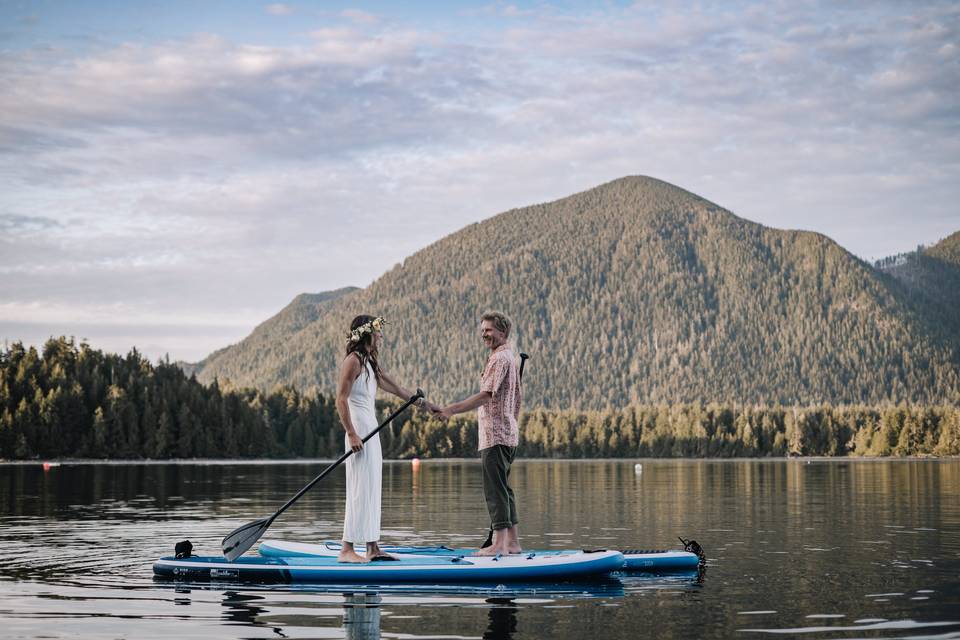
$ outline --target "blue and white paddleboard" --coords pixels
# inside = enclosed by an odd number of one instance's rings
[[[656,572],[697,570],[699,561],[698,555],[690,552],[679,550],[623,550],[624,562],[623,570]],[[262,556],[274,558],[319,557],[336,557],[341,549],[341,543],[330,541],[320,544],[313,544],[273,540],[266,540],[260,543],[259,552]],[[380,547],[386,552],[404,558],[416,556],[425,558],[434,557],[455,557],[459,556],[472,561],[481,559],[473,555],[477,549],[454,549],[443,546],[387,546]],[[520,556],[525,557],[532,553],[536,557],[546,557],[580,553],[576,551],[562,550],[538,550],[525,552]]]
[[[359,564],[339,563],[334,555],[287,557],[241,557],[231,563],[222,557],[193,556],[188,558],[163,557],[153,564],[156,576],[192,580],[222,580],[265,583],[292,582],[321,582],[349,584],[424,583],[499,582],[560,581],[607,574],[623,567],[625,557],[617,551],[576,552],[541,555],[530,553],[493,558],[467,557],[456,555],[406,555],[395,561],[378,561]]]

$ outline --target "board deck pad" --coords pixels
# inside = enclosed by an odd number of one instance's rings
[[[634,550],[619,551],[625,556],[623,570],[658,572],[696,570],[700,560],[696,554],[680,550]],[[265,557],[336,557],[341,549],[341,542],[332,541],[316,544],[276,540],[265,540],[260,544],[259,553]],[[474,560],[477,549],[455,549],[443,545],[427,546],[415,546],[385,545],[380,548],[386,552],[400,557],[419,556],[419,557],[458,556]],[[573,550],[536,550],[521,552],[520,556],[548,557],[554,555],[580,553]]]

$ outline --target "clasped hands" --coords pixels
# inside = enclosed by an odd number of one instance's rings
[[[433,416],[445,421],[449,419],[454,414],[449,411],[449,407],[441,407],[429,401],[424,398],[422,404],[418,406],[422,409],[430,412]]]

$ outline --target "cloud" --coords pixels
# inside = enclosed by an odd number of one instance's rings
[[[341,16],[346,18],[355,23],[362,25],[375,25],[381,23],[381,18],[375,14],[365,11],[357,9],[347,9],[340,12]]]
[[[21,234],[42,231],[63,226],[59,222],[51,218],[40,216],[30,216],[11,214],[0,214],[0,232],[14,234]]]
[[[25,166],[18,159],[13,170],[25,183],[69,176],[71,170],[102,180],[94,171],[115,168],[112,152],[124,157],[124,173],[136,173],[141,163],[145,175],[156,176],[156,172],[205,171],[210,166],[247,157],[278,157],[298,161],[346,153],[381,145],[404,144],[428,137],[437,140],[460,123],[478,119],[483,114],[459,112],[446,114],[433,106],[445,102],[451,88],[436,76],[459,71],[448,61],[428,61],[417,52],[418,34],[407,31],[373,35],[350,29],[326,29],[313,32],[311,46],[286,49],[232,44],[210,35],[161,46],[126,45],[82,59],[64,61],[54,65],[38,64],[23,55],[14,73],[0,74],[10,88],[0,99],[7,121],[0,133],[3,146],[15,156],[43,153],[43,158]],[[470,73],[464,73],[458,86],[469,90]]]
[[[274,3],[266,5],[265,9],[267,13],[276,16],[288,16],[293,14],[295,10],[291,5],[282,3]]]

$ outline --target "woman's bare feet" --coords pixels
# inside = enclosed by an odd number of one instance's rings
[[[356,553],[352,543],[343,542],[341,553],[338,554],[337,561],[343,563],[362,563],[367,562],[367,559]]]
[[[367,543],[366,556],[367,561],[384,560],[398,560],[398,558],[381,550],[377,543]]]

